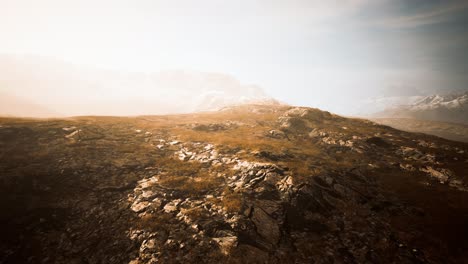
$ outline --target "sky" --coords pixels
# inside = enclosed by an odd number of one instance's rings
[[[259,85],[270,95],[285,103],[317,107],[339,113],[351,113],[364,98],[411,96],[466,90],[468,81],[468,1],[440,0],[257,0],[222,1],[218,0],[67,0],[0,0],[0,54],[33,54],[57,58],[81,65],[126,71],[154,72],[175,69],[225,73],[234,76],[243,83]]]

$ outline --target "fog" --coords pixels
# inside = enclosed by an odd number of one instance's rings
[[[62,61],[43,57],[31,56],[1,56],[0,77],[0,86],[8,88],[1,95],[3,103],[0,110],[9,115],[49,117],[54,116],[101,115],[134,115],[157,114],[184,113],[216,110],[226,106],[244,103],[271,103],[272,99],[258,86],[243,84],[230,75],[215,73],[176,70],[151,73],[105,70],[75,65]]]
[[[4,100],[9,96],[40,107],[46,111],[65,115],[88,114],[114,114],[123,115],[210,110],[216,105],[271,98],[290,104],[317,107],[344,115],[358,115],[378,111],[387,102],[404,101],[411,97],[440,93],[458,92],[466,89],[467,78],[467,1],[350,0],[346,1],[215,1],[211,0],[193,1],[184,0],[166,1],[119,1],[0,0],[0,30],[2,37],[0,44],[0,91]]]

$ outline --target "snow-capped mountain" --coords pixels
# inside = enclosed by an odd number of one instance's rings
[[[442,108],[451,109],[455,109],[463,107],[468,104],[468,92],[464,92],[466,93],[461,94],[441,96],[442,95],[434,95],[425,97],[411,105],[409,109],[416,110],[428,110]]]
[[[442,95],[434,95],[418,98],[414,98],[413,102],[409,104],[405,104],[389,107],[373,116],[380,117],[405,118],[413,118],[449,122],[468,123],[468,91],[464,92],[465,93]]]
[[[25,56],[21,57],[4,55],[0,57],[0,90],[9,94],[20,97],[36,105],[42,105],[64,116],[87,115],[140,115],[185,113],[216,110],[227,106],[245,103],[265,102],[272,99],[259,86],[246,84],[227,74],[179,70],[172,70],[150,73],[105,70],[79,66],[62,61],[36,56]],[[1,109],[11,115],[16,113],[20,109]]]
[[[352,111],[352,114],[359,116],[368,117],[372,117],[375,113],[379,113],[384,111],[388,109],[392,109],[400,107],[403,105],[411,105],[425,97],[421,96],[382,96],[380,97],[373,97],[364,99],[359,102]]]

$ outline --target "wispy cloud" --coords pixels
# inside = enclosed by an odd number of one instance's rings
[[[448,4],[440,5],[436,6],[427,10],[417,10],[415,14],[406,15],[402,15],[383,20],[380,24],[386,27],[395,28],[410,28],[439,23],[443,22],[448,21],[458,14],[462,13],[468,9],[468,1],[453,1]]]

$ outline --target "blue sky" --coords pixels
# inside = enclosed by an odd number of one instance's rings
[[[346,113],[363,99],[371,97],[420,95],[465,90],[468,82],[468,1],[402,0],[333,0],[329,1],[307,0],[248,0],[226,1],[204,0],[141,1],[135,0],[93,0],[70,1],[56,0],[31,1],[21,0],[0,0],[0,30],[2,37],[0,53],[24,53],[50,56],[81,64],[114,69],[149,72],[170,69],[184,69],[232,74],[242,82],[261,85],[270,95],[292,104],[314,106],[340,113]]]

